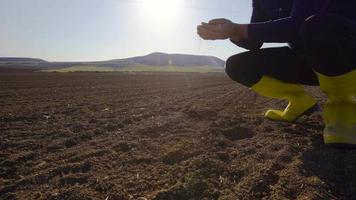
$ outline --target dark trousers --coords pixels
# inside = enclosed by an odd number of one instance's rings
[[[304,50],[294,50],[288,47],[268,48],[246,52],[232,56],[226,62],[226,72],[230,78],[246,86],[250,87],[257,83],[265,74],[282,81],[290,83],[295,83],[309,85],[319,85],[315,71],[327,76],[338,76],[353,71],[356,67],[356,20],[330,14],[324,14],[322,15],[316,15],[309,18],[304,22],[299,35],[304,44]]]

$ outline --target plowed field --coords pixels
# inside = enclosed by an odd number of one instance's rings
[[[0,75],[0,199],[22,199],[77,200],[96,199],[107,200],[136,199],[141,200],[150,199],[161,200],[218,199],[222,200],[247,199],[356,199],[356,151],[339,149],[324,146],[322,142],[322,131],[323,127],[321,110],[300,119],[295,123],[274,122],[264,118],[263,113],[268,107],[282,108],[287,102],[264,98],[230,80],[223,74],[166,73],[136,74],[106,73],[70,73],[66,74],[28,73],[17,74],[9,72]],[[323,104],[325,98],[316,88],[308,88]]]

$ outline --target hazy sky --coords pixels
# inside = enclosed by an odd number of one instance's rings
[[[212,55],[225,59],[230,55],[243,51],[227,41],[210,42],[199,39],[196,33],[196,26],[202,21],[206,21],[212,18],[221,17],[228,18],[238,22],[248,22],[251,14],[251,0],[0,0],[0,56],[16,56],[41,58],[52,61],[77,61],[102,60],[143,55],[154,52],[182,53]]]

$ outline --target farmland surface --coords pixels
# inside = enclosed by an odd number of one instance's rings
[[[263,117],[263,113],[268,107],[282,108],[287,102],[261,97],[228,79],[223,73],[69,73],[17,73],[9,71],[0,74],[0,200],[25,199],[74,200],[99,199],[103,200],[140,199],[170,200],[209,199],[231,200],[238,199],[356,199],[356,151],[330,148],[323,145],[322,138],[323,123],[320,111],[304,117],[293,124],[269,121]],[[307,88],[320,100],[321,104],[326,100],[317,88]]]

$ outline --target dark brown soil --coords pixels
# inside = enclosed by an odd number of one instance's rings
[[[295,124],[269,121],[263,117],[263,113],[268,107],[280,108],[286,105],[284,101],[272,100],[258,96],[253,92],[231,81],[223,74],[131,74],[87,73],[63,74],[27,73],[18,74],[2,73],[0,79],[0,199],[39,199],[60,200],[91,199],[110,200],[133,199],[143,200],[148,199],[162,200],[217,199],[223,200],[240,199],[356,199],[356,150],[337,149],[324,146],[322,142],[322,133],[323,125],[320,111],[301,119]],[[324,97],[316,88],[308,88],[323,102]]]

